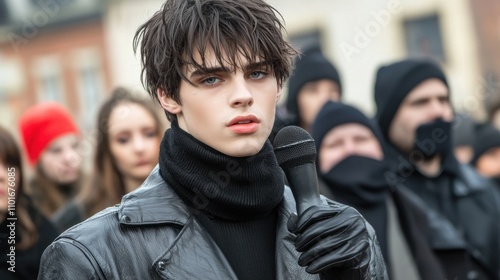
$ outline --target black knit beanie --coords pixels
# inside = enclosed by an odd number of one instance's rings
[[[289,114],[297,116],[299,115],[298,106],[298,94],[303,86],[307,83],[324,79],[328,79],[337,83],[339,87],[339,91],[341,92],[341,83],[339,74],[337,70],[334,66],[321,52],[316,50],[304,53],[295,63],[293,73],[289,79],[288,88],[288,93],[286,103],[286,107]]]
[[[347,104],[330,101],[328,101],[320,110],[312,125],[312,136],[315,141],[317,151],[318,151],[324,138],[331,129],[344,124],[355,123],[363,125],[370,129],[377,138],[382,146],[382,136],[378,127],[373,120],[370,119],[357,109]]]
[[[436,78],[441,80],[448,88],[448,84],[445,75],[438,65],[431,61],[422,59],[407,59],[392,64],[380,67],[377,72],[375,84],[375,101],[377,108],[377,112],[375,118],[380,128],[385,139],[388,139],[388,132],[393,119],[403,101],[412,89],[425,80],[432,78]]]
[[[491,148],[495,148],[500,147],[500,131],[490,124],[486,123],[482,124],[476,126],[475,133],[475,140],[473,145],[473,149],[474,153],[471,162],[472,165],[476,165],[480,157]]]

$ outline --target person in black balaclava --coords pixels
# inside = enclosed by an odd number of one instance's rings
[[[341,79],[339,73],[333,64],[322,54],[320,50],[313,49],[305,52],[297,60],[293,71],[288,83],[288,92],[285,103],[287,113],[290,118],[289,124],[300,126],[310,132],[310,127],[315,117],[325,102],[329,100],[336,101],[340,101],[341,97],[342,89]]]
[[[488,123],[487,123],[476,126],[475,133],[476,140],[473,145],[473,156],[470,164],[473,165],[480,174],[495,181],[496,185],[500,188],[500,131],[492,125]]]
[[[318,153],[317,168],[321,193],[334,200],[356,208],[370,223],[375,229],[386,264],[391,275],[391,279],[443,279],[447,278],[452,279],[459,273],[445,275],[445,270],[438,257],[433,251],[426,237],[439,230],[432,227],[430,216],[440,216],[423,207],[424,203],[414,194],[402,187],[390,187],[385,178],[389,168],[384,160],[383,138],[377,125],[356,108],[345,104],[328,101],[319,112],[312,126],[312,135],[315,141]],[[446,228],[447,222],[436,223]]]
[[[377,72],[375,86],[375,99],[377,107],[376,120],[381,128],[383,136],[388,144],[386,148],[386,156],[391,168],[391,175],[388,181],[392,184],[402,183],[421,198],[429,208],[435,210],[452,224],[453,234],[457,237],[455,241],[435,239],[432,243],[434,249],[447,248],[467,251],[467,257],[470,261],[466,277],[477,279],[498,279],[500,272],[500,225],[497,220],[500,215],[500,201],[499,194],[491,182],[483,178],[469,166],[458,163],[452,151],[452,141],[451,128],[454,114],[450,101],[449,89],[446,77],[439,66],[430,61],[415,59],[408,59],[380,67]],[[455,262],[450,257],[449,262]]]

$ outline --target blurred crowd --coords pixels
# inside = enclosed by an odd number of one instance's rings
[[[447,279],[451,275],[461,275],[463,279],[499,279],[500,263],[500,147],[500,104],[491,108],[488,121],[480,124],[467,115],[455,112],[450,101],[452,97],[446,75],[438,64],[426,59],[407,59],[380,66],[377,70],[373,93],[377,111],[372,119],[358,109],[342,101],[341,72],[318,50],[305,51],[296,61],[294,71],[288,82],[286,100],[276,109],[275,125],[269,140],[284,126],[295,125],[306,129],[315,140],[317,151],[317,169],[321,192],[324,196],[356,208],[371,224],[376,232],[391,279]],[[15,176],[15,209],[18,219],[17,266],[25,268],[15,275],[23,279],[36,279],[40,257],[44,249],[62,232],[108,207],[120,203],[121,197],[139,187],[158,163],[159,147],[165,129],[152,101],[133,95],[125,88],[117,88],[100,107],[95,125],[96,131],[90,170],[83,168],[82,133],[65,107],[55,102],[39,103],[26,110],[18,121],[20,143],[5,129],[0,127],[0,210],[2,221],[1,232],[6,235],[9,213],[10,177]],[[23,157],[32,170],[30,178],[24,178]],[[7,255],[2,253],[0,266],[7,268]],[[9,246],[3,241],[1,251],[7,253]],[[1,269],[0,278],[6,273],[8,269]]]

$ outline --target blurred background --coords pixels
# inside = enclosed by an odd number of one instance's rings
[[[329,0],[269,0],[283,16],[287,27],[289,40],[299,49],[318,48],[337,65],[343,84],[343,99],[372,116],[374,109],[373,92],[375,72],[380,65],[409,56],[429,56],[439,61],[447,74],[452,93],[452,101],[457,111],[469,113],[478,120],[485,119],[488,106],[499,100],[500,50],[500,0],[375,0],[353,1]],[[139,94],[145,94],[140,81],[140,63],[132,48],[132,38],[137,28],[157,11],[164,1],[158,0],[0,0],[0,123],[18,136],[16,125],[21,113],[28,107],[38,102],[52,100],[60,102],[68,108],[84,131],[90,131],[94,125],[97,109],[115,86],[124,86]]]

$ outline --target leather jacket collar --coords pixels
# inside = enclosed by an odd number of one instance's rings
[[[149,176],[138,189],[124,196],[118,210],[118,218],[121,224],[137,225],[160,224],[169,224],[185,225],[191,217],[188,208],[175,192],[168,186],[159,173],[158,164],[153,170]],[[292,193],[288,187],[285,190],[284,198],[281,203],[280,207],[280,211],[287,216],[296,211]]]
[[[173,190],[168,186],[159,173],[158,164],[148,177],[138,189],[124,196],[118,210],[118,218],[121,224],[137,225],[160,224],[166,224],[168,223],[182,225],[186,224],[190,217],[188,208]]]

